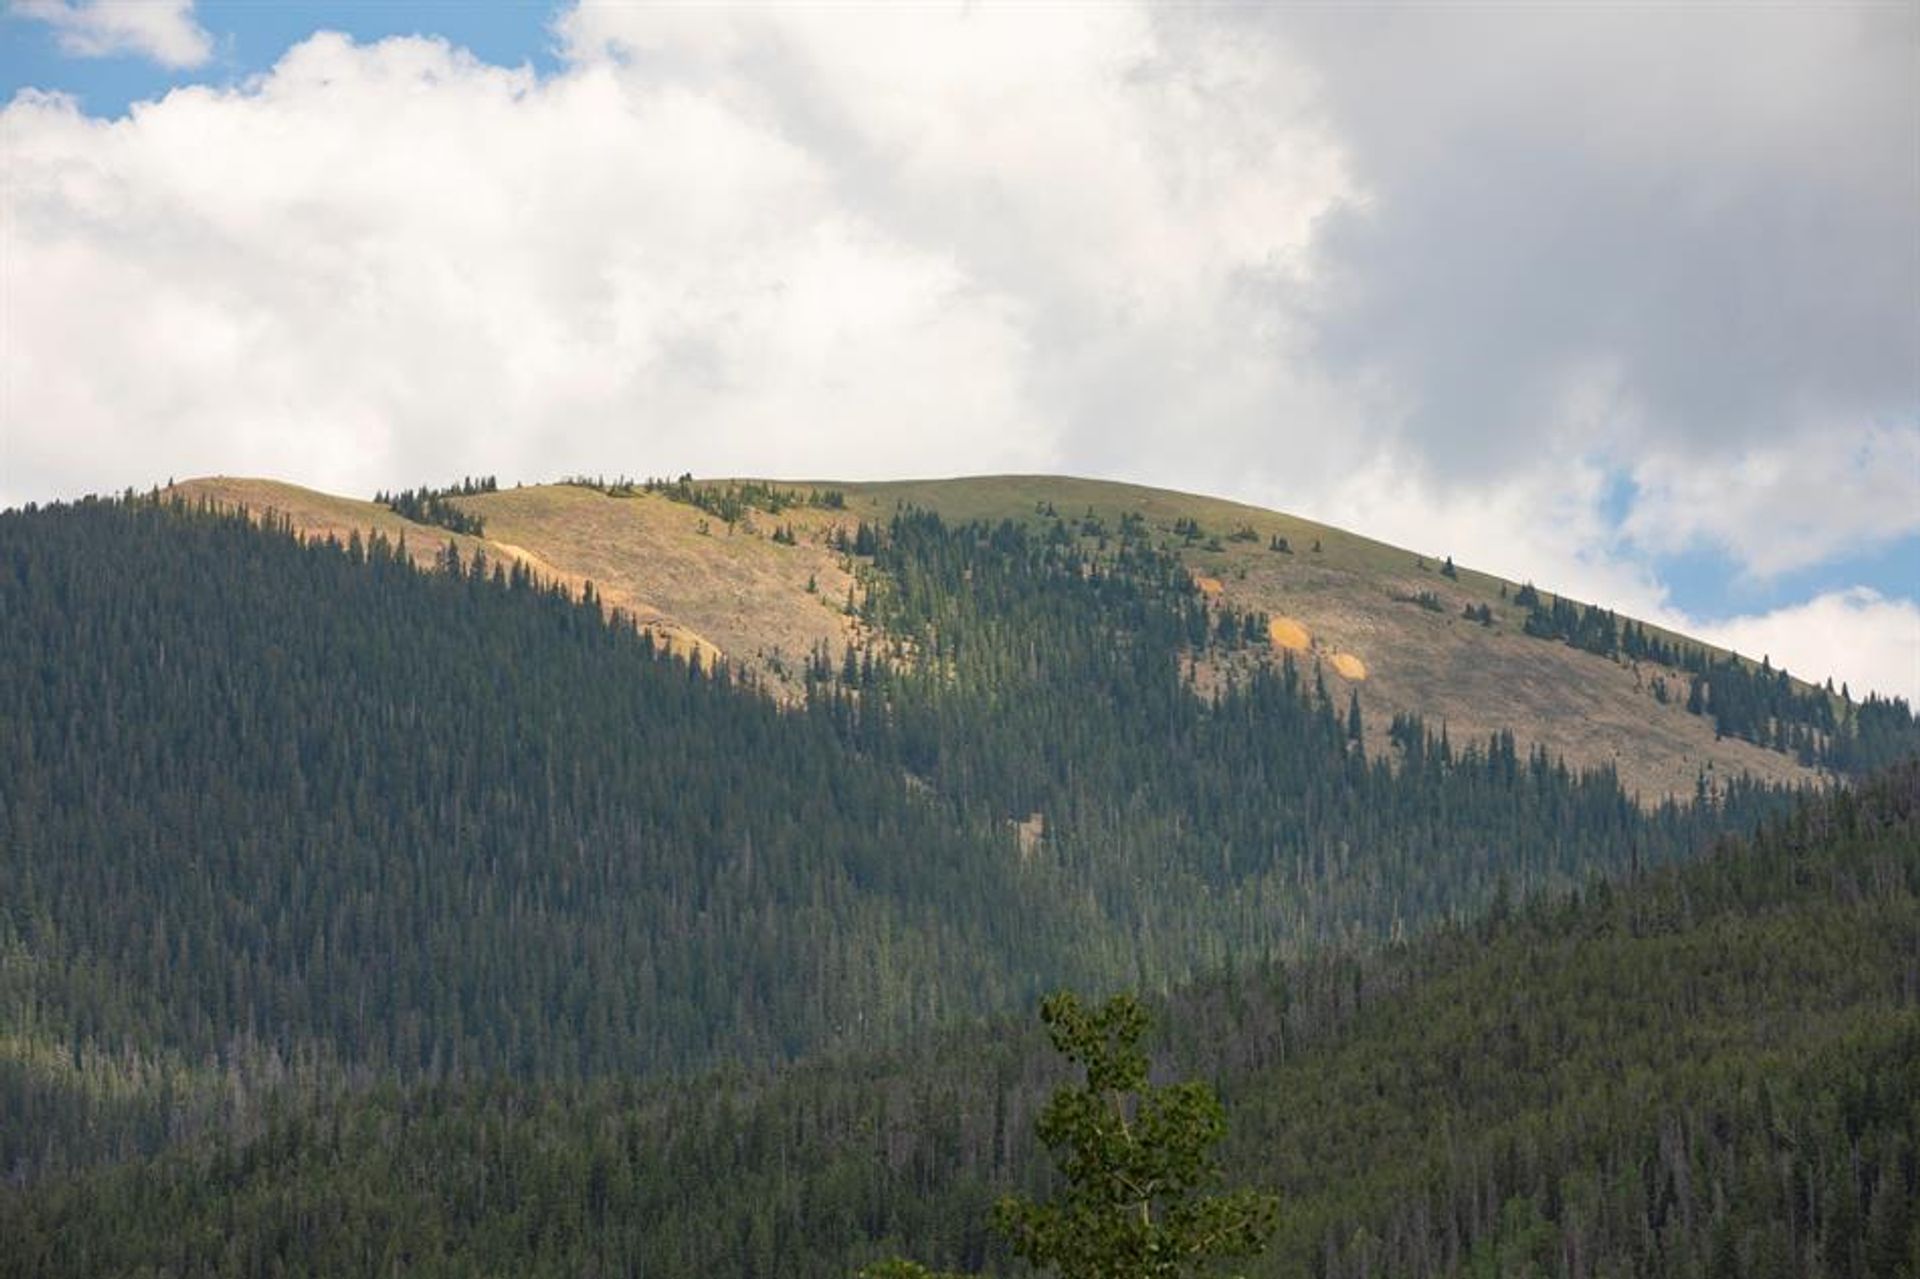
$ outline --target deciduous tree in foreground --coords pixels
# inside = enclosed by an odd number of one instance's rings
[[[1041,1014],[1056,1050],[1085,1069],[1085,1083],[1056,1091],[1037,1123],[1037,1133],[1052,1152],[1067,1185],[1050,1203],[1008,1196],[995,1207],[994,1224],[1020,1256],[1067,1279],[1154,1279],[1195,1274],[1214,1260],[1258,1255],[1276,1224],[1276,1197],[1249,1190],[1221,1191],[1222,1172],[1213,1150],[1225,1134],[1224,1109],[1208,1085],[1194,1081],[1158,1086],[1149,1083],[1147,1055],[1139,1045],[1149,1020],[1134,997],[1122,994],[1089,1011],[1069,992],[1045,999]],[[915,1263],[897,1260],[864,1270],[864,1279],[946,1279]]]

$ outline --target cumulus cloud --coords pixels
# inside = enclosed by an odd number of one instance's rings
[[[13,179],[7,191],[10,470],[22,487],[68,492],[203,470],[270,471],[354,491],[479,468],[532,477],[646,465],[858,472],[1056,464],[1024,400],[1021,301],[968,279],[949,254],[906,241],[843,205],[814,157],[707,96],[598,64],[549,80],[481,64],[435,40],[391,40],[365,47],[322,34],[295,47],[269,74],[239,89],[183,88],[114,122],[89,118],[67,99],[24,94],[6,110]]]
[[[1920,241],[1911,228],[1920,193],[1920,84],[1911,73],[1920,44],[1920,11],[1908,6],[1672,6],[1509,7],[1270,8],[1255,19],[1297,46],[1322,75],[1323,99],[1364,196],[1328,217],[1314,243],[1320,288],[1303,300],[1325,367],[1390,386],[1405,413],[1384,426],[1443,483],[1474,487],[1491,474],[1528,470],[1547,454],[1603,448],[1616,466],[1633,471],[1652,455],[1667,469],[1706,473],[1733,505],[1818,505],[1835,468],[1748,464],[1749,455],[1817,454],[1878,423],[1877,449],[1911,452],[1920,436],[1912,415],[1920,399]],[[1797,551],[1772,538],[1762,562],[1804,562],[1827,553],[1835,535],[1808,525],[1779,531],[1808,537]],[[1658,491],[1642,529],[1675,512]]]
[[[571,60],[551,78],[484,65],[438,41],[310,38],[259,79],[231,90],[188,86],[113,122],[84,116],[70,100],[27,92],[6,109],[14,181],[7,188],[10,484],[68,492],[202,470],[270,470],[355,491],[475,468],[525,475],[657,467],[864,475],[1021,469],[1135,470],[1158,454],[1191,456],[1182,433],[1217,436],[1222,457],[1267,452],[1257,429],[1290,394],[1310,403],[1314,383],[1268,358],[1272,312],[1245,283],[1292,269],[1313,217],[1339,195],[1337,155],[1315,130],[1264,120],[1283,60],[1159,25],[1140,11],[682,9],[614,5],[569,11],[560,25]]]
[[[1731,555],[1757,577],[1781,574],[1920,531],[1920,429],[1837,424],[1784,439],[1759,441],[1721,464],[1706,464],[1685,454],[1663,451],[1642,459],[1633,470],[1639,494],[1622,530],[1642,548],[1666,554],[1703,542]]]
[[[128,54],[147,58],[165,67],[180,69],[202,66],[212,55],[211,36],[195,21],[193,0],[13,0],[13,13],[50,24],[62,52],[79,57],[102,57]]]
[[[1274,437],[1296,435],[1317,455],[1323,415],[1339,411],[1314,371],[1285,357],[1302,339],[1272,292],[1307,273],[1305,253],[1315,221],[1351,194],[1340,148],[1312,111],[1315,78],[1277,41],[1247,46],[1230,29],[1140,7],[726,7],[580,5],[559,26],[575,60],[619,59],[634,74],[694,85],[820,159],[842,201],[905,238],[949,254],[972,281],[1020,301],[1033,356],[1022,370],[1035,421],[1078,468],[1221,480],[1285,451]]]

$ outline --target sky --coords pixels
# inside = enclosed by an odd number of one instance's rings
[[[1812,677],[1920,700],[1920,5],[1894,4],[995,5],[303,4],[10,0],[0,28],[0,507],[214,473],[267,475],[354,495],[483,473],[530,483],[576,473],[863,478],[1048,471],[1163,485],[1283,509],[1669,625]]]

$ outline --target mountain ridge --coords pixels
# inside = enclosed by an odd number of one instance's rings
[[[1821,782],[1829,773],[1788,754],[1723,733],[1684,705],[1688,675],[1668,664],[1605,657],[1525,633],[1529,609],[1515,602],[1530,586],[1298,517],[1227,500],[1111,481],[1034,474],[897,481],[694,480],[682,492],[718,494],[751,486],[797,494],[834,492],[844,505],[767,511],[747,506],[741,519],[723,521],[660,488],[621,479],[522,486],[446,499],[484,522],[480,537],[406,519],[385,507],[266,480],[211,477],[183,481],[170,489],[186,498],[277,513],[305,537],[407,536],[414,558],[427,563],[447,544],[520,563],[578,593],[589,581],[605,605],[628,612],[670,647],[749,670],[783,700],[799,698],[799,666],[824,645],[832,657],[873,639],[849,605],[861,599],[860,562],[842,543],[862,521],[880,525],[902,508],[925,508],[954,521],[1055,519],[1115,533],[1123,519],[1138,517],[1220,607],[1271,618],[1272,640],[1360,699],[1370,750],[1385,750],[1395,717],[1413,716],[1471,742],[1511,730],[1524,748],[1538,744],[1576,767],[1612,767],[1643,804],[1695,793],[1703,777],[1740,773],[1774,783]],[[1727,651],[1660,628],[1634,623],[1658,641],[1726,660]],[[1203,689],[1236,673],[1202,663],[1195,672]]]

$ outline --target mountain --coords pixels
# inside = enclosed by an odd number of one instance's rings
[[[483,1071],[570,1078],[768,1060],[1016,1005],[1052,985],[1168,984],[1240,957],[1389,938],[1476,910],[1508,884],[1525,892],[1678,857],[1784,803],[1785,793],[1731,778],[1701,804],[1636,807],[1607,770],[1579,773],[1504,736],[1454,745],[1404,717],[1373,752],[1357,701],[1263,644],[1261,627],[1196,588],[1187,563],[1141,538],[1097,559],[1054,529],[950,523],[923,512],[835,534],[856,574],[855,646],[797,662],[804,705],[784,704],[604,607],[597,588],[542,585],[531,568],[440,540],[427,570],[383,537],[303,540],[289,521],[136,498],[0,514],[1,767],[10,782],[0,814],[0,926],[18,1068],[46,1053],[72,1061],[73,1087],[85,1060],[247,1061],[433,1076]],[[1200,665],[1231,675],[1197,697]]]
[[[982,1112],[947,1068],[996,1051],[996,1026],[1050,988],[1139,989],[1185,1004],[1293,1008],[1299,983],[1265,994],[1221,974],[1296,973],[1334,1023],[1392,984],[1480,953],[1475,922],[1682,864],[1822,793],[1717,766],[1677,799],[1630,792],[1609,760],[1583,768],[1506,728],[1476,736],[1373,697],[1425,627],[1457,645],[1650,681],[1642,710],[1784,766],[1848,774],[1912,751],[1920,730],[1903,702],[1853,702],[1600,611],[1416,563],[1409,603],[1385,549],[1288,524],[1243,528],[1207,505],[1062,510],[1058,480],[871,487],[680,481],[503,490],[487,481],[387,495],[372,505],[235,482],[0,513],[0,1150],[9,1237],[40,1240],[26,1264],[116,1270],[118,1254],[73,1252],[74,1226],[132,1184],[162,1195],[120,1218],[131,1246],[149,1215],[184,1223],[173,1268],[263,1269],[316,1168],[282,1176],[309,1153],[372,1188],[387,1176],[353,1145],[444,1109],[459,1141],[529,1141],[564,1161],[540,1173],[576,1214],[626,1195],[608,1180],[574,1204],[576,1161],[635,1106],[666,1126],[621,1129],[630,1173],[642,1147],[758,1185],[727,1153],[767,1149],[843,1179],[794,1181],[788,1226],[693,1178],[678,1216],[622,1199],[662,1240],[724,1208],[771,1259],[820,1244],[821,1266],[894,1235],[983,1260],[978,1213],[945,1193],[938,1150],[968,1150],[972,1195],[1014,1175],[1031,1096]],[[796,1131],[751,1115],[753,1100],[825,1071],[869,1079],[886,1110],[846,1093]],[[293,1223],[295,1237],[336,1211],[345,1248],[399,1247],[387,1269],[428,1256],[369,1200],[339,1201]],[[1349,595],[1415,639],[1297,635]],[[856,1123],[861,1156],[911,1170],[912,1196],[807,1143]],[[546,1229],[497,1207],[495,1171],[482,1160],[475,1219],[485,1231]],[[249,1169],[261,1175],[260,1235],[194,1205],[238,1202]],[[1273,1051],[1261,1024],[1218,1024],[1224,1066]],[[1903,991],[1878,953],[1843,955],[1834,977]],[[1877,902],[1903,872],[1877,861],[1832,881]],[[1363,1091],[1315,1107],[1325,1121],[1370,1123]],[[521,1257],[526,1269],[581,1270],[573,1242]],[[1661,1018],[1689,1017],[1698,994],[1651,985]],[[1261,609],[1270,573],[1325,585]],[[1446,626],[1455,584],[1499,602]],[[1396,1221],[1341,1190],[1338,1222]],[[1472,979],[1517,989],[1535,954]],[[452,1246],[467,1225],[418,1221]],[[1735,968],[1781,954],[1782,933]],[[206,1260],[231,1237],[255,1251]]]
[[[861,597],[861,558],[837,548],[863,522],[881,528],[902,508],[931,511],[954,523],[1011,521],[1097,549],[1130,533],[1171,551],[1218,611],[1257,615],[1268,647],[1321,667],[1341,695],[1359,695],[1370,751],[1385,750],[1395,716],[1416,716],[1464,743],[1511,731],[1523,752],[1537,745],[1576,768],[1610,767],[1643,803],[1693,795],[1703,773],[1794,785],[1884,762],[1898,750],[1835,758],[1820,749],[1850,705],[1750,661],[1659,629],[1450,563],[1443,548],[1420,554],[1286,515],[1225,501],[1124,484],[1056,477],[1013,476],[891,483],[591,480],[448,496],[445,502],[480,522],[478,538],[412,524],[410,546],[423,559],[451,540],[578,589],[589,580],[606,603],[628,611],[681,651],[729,660],[789,699],[802,695],[801,666],[823,645],[837,661],[846,646],[870,637],[846,602]],[[308,535],[398,534],[411,526],[391,509],[265,480],[188,480],[174,492],[278,514]],[[1721,686],[1695,697],[1695,681]]]
[[[1270,1251],[1248,1274],[1336,1279],[1365,1275],[1910,1276],[1920,1272],[1920,958],[1920,767],[1905,765],[1853,792],[1810,801],[1748,841],[1727,841],[1696,862],[1493,915],[1380,954],[1319,956],[1225,973],[1157,1003],[1159,1069],[1215,1081],[1229,1108],[1229,1176],[1280,1192],[1283,1219]],[[1043,1097],[1065,1077],[1028,1020],[973,1023],[898,1048],[819,1059],[776,1073],[733,1071],[667,1084],[448,1083],[285,1097],[253,1114],[241,1135],[183,1142],[163,1156],[43,1180],[0,1196],[1,1274],[276,1273],[840,1275],[894,1250],[987,1273],[1018,1273],[984,1223],[994,1195],[1047,1182],[1029,1128]]]

